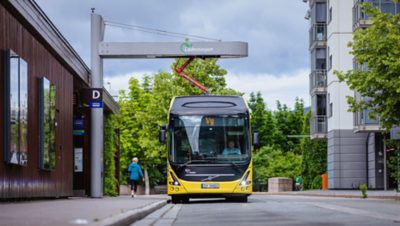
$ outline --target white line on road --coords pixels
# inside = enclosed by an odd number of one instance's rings
[[[370,217],[378,219],[386,220],[390,220],[398,222],[400,222],[400,217],[398,216],[382,213],[373,212],[365,210],[358,209],[346,207],[335,205],[316,203],[308,203],[310,204],[321,208],[328,209],[340,212],[356,215]]]

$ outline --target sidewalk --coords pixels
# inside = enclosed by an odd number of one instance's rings
[[[281,192],[272,193],[268,192],[255,192],[252,194],[278,195],[291,195],[310,196],[333,197],[356,198],[361,198],[361,191],[357,190],[308,190],[306,191]],[[397,192],[393,190],[388,191],[374,190],[368,190],[367,192],[368,198],[385,199],[387,199],[400,200],[400,193]]]
[[[148,214],[165,205],[168,199],[167,195],[153,195],[149,196],[138,196],[132,199],[130,196],[106,197],[101,199],[81,198],[74,198],[55,200],[37,201],[17,202],[13,203],[9,202],[0,203],[0,225],[16,226],[25,225],[51,226],[58,225],[120,225],[129,224],[138,219]],[[127,219],[131,222],[126,222]]]

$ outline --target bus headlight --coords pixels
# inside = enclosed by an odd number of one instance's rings
[[[171,171],[170,174],[173,180],[172,183],[170,180],[169,184],[175,186],[180,186],[180,184],[178,180]]]
[[[252,183],[250,182],[252,181],[248,181],[242,180],[240,184],[242,186],[246,186]]]
[[[248,171],[243,179],[241,180],[240,185],[240,186],[244,187],[242,186],[246,186],[251,184],[251,182],[252,181],[248,180],[248,175],[249,177],[250,172]]]

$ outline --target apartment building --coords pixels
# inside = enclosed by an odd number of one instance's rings
[[[383,141],[379,120],[372,119],[368,116],[369,110],[355,113],[349,112],[349,107],[346,96],[354,96],[359,99],[368,97],[362,97],[348,87],[344,82],[340,82],[333,70],[345,71],[358,67],[368,70],[365,65],[358,65],[347,45],[352,39],[353,31],[367,27],[371,24],[366,14],[362,12],[360,5],[363,2],[370,2],[376,7],[385,12],[396,13],[400,10],[400,4],[396,4],[389,0],[302,0],[308,3],[310,8],[305,17],[310,23],[309,35],[310,43],[309,48],[311,60],[310,87],[310,93],[312,106],[312,116],[310,128],[311,139],[327,139],[327,154],[328,189],[358,189],[360,184],[366,183],[370,189],[386,189],[395,185],[388,177],[385,164],[387,156]]]

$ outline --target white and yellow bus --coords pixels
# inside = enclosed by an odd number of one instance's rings
[[[251,134],[250,118],[249,109],[245,100],[239,96],[207,96],[198,96],[175,97],[172,101],[169,113],[169,124],[161,128],[160,135],[160,140],[163,144],[167,139],[168,159],[168,168],[167,191],[173,203],[188,202],[190,198],[197,198],[224,197],[231,200],[242,202],[247,202],[247,198],[252,192],[252,157],[251,152],[252,144],[258,144],[258,133]],[[168,131],[168,139],[165,138]]]

